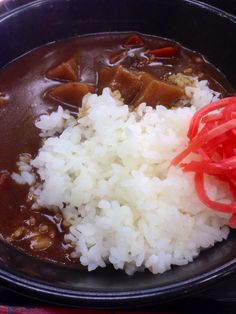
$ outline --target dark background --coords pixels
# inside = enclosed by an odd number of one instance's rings
[[[226,11],[231,14],[236,15],[236,0],[204,0],[206,1],[202,0],[202,2],[204,2],[219,8]]]
[[[203,0],[200,2],[204,2],[219,8],[234,15],[236,15],[236,0]],[[14,9],[14,8],[27,3],[32,2],[34,1],[30,0],[3,0],[3,1],[2,5],[0,2],[0,14],[6,11]],[[168,1],[173,1],[171,0],[165,0]],[[108,1],[110,0],[106,0]]]

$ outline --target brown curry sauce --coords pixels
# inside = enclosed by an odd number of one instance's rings
[[[0,233],[2,237],[18,248],[23,250],[28,254],[49,260],[69,265],[79,262],[70,258],[70,253],[73,249],[69,243],[64,243],[63,237],[68,228],[63,225],[61,215],[45,209],[31,210],[32,203],[28,198],[29,187],[25,185],[18,185],[10,178],[9,174],[16,170],[16,163],[20,153],[28,153],[35,157],[41,142],[39,131],[34,124],[39,115],[55,110],[59,104],[75,113],[82,96],[88,92],[100,92],[103,87],[112,83],[116,87],[127,79],[126,70],[136,74],[143,73],[147,79],[157,79],[162,85],[171,74],[178,73],[183,73],[187,75],[195,75],[202,79],[207,79],[212,89],[221,92],[223,96],[232,93],[233,89],[223,75],[203,58],[200,54],[186,49],[172,41],[152,36],[141,35],[143,43],[131,46],[125,44],[132,34],[124,33],[107,34],[84,36],[42,46],[17,59],[0,71],[0,215]],[[173,47],[177,52],[175,56],[166,58],[151,56],[147,52],[164,47]],[[144,94],[137,96],[140,82],[133,76],[130,77],[133,84],[132,92],[137,86],[137,93],[127,100],[131,105],[137,100],[145,98]],[[118,69],[111,80],[106,81],[106,70]],[[64,83],[67,91],[60,91]],[[153,85],[157,85],[156,81],[149,86],[151,91]],[[125,90],[126,94],[130,97],[130,91]]]

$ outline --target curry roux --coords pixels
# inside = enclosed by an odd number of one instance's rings
[[[140,100],[145,101],[146,97],[150,97],[150,93],[161,85],[175,92],[175,96],[167,99],[164,94],[163,103],[168,105],[176,99],[181,96],[181,92],[174,87],[167,84],[166,80],[173,73],[183,73],[187,75],[195,75],[202,79],[207,79],[212,89],[221,92],[223,96],[232,93],[232,88],[223,75],[203,58],[200,54],[186,49],[174,42],[157,37],[141,35],[142,39],[141,45],[132,46],[132,39],[130,46],[124,44],[132,34],[126,33],[112,33],[110,34],[92,35],[74,38],[63,41],[45,45],[30,52],[9,64],[0,73],[0,211],[1,215],[0,224],[0,233],[4,239],[8,241],[16,247],[23,250],[28,254],[49,260],[70,265],[79,262],[70,258],[70,253],[73,249],[69,243],[64,243],[63,237],[68,227],[63,225],[62,217],[59,213],[43,209],[35,210],[31,209],[32,202],[28,196],[29,187],[25,185],[17,185],[10,177],[10,173],[16,170],[16,164],[19,154],[25,152],[35,157],[40,146],[41,140],[39,136],[39,131],[34,124],[39,115],[54,111],[59,104],[73,112],[77,112],[77,106],[86,92],[101,92],[103,87],[108,86],[121,89],[125,101],[135,107]],[[175,47],[176,55],[168,57],[153,57],[148,55],[148,51],[165,47]],[[157,99],[148,98],[151,103]],[[128,90],[125,86],[133,86]],[[144,89],[147,84],[148,88]]]

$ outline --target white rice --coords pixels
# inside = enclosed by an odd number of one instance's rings
[[[159,105],[155,110],[142,103],[135,112],[129,112],[129,107],[125,105],[106,88],[101,96],[87,94],[83,100],[83,106],[78,119],[74,119],[70,114],[59,107],[57,111],[49,115],[42,115],[36,124],[45,140],[35,159],[30,161],[30,165],[40,178],[40,184],[34,184],[36,177],[28,167],[28,174],[34,176],[32,180],[26,177],[28,163],[18,165],[21,175],[13,173],[12,177],[19,183],[28,183],[35,198],[35,207],[59,208],[70,227],[70,232],[65,235],[65,240],[71,241],[75,248],[72,257],[79,257],[82,264],[88,267],[89,271],[110,263],[117,269],[123,269],[129,274],[146,268],[155,274],[162,273],[171,268],[171,265],[184,265],[193,260],[201,250],[212,246],[217,242],[227,238],[229,230],[225,225],[229,215],[215,212],[209,209],[201,203],[196,194],[191,173],[184,173],[178,168],[169,166],[172,158],[186,147],[187,141],[186,135],[191,118],[196,110],[210,101],[217,99],[218,95],[209,89],[206,83],[197,82],[194,86],[189,87],[186,92],[190,98],[189,102],[193,106],[169,110]],[[229,201],[225,185],[214,182],[212,178],[208,178],[206,187],[211,198],[224,202]]]
[[[197,77],[189,76],[187,76],[181,73],[180,73],[169,76],[169,81],[177,85],[184,90],[187,99],[180,100],[180,104],[184,106],[185,105],[189,105],[193,106],[197,109],[199,109],[205,105],[214,101],[218,100],[220,96],[220,93],[210,89],[208,85],[208,81],[207,80],[203,80],[199,81]]]
[[[219,93],[209,89],[207,80],[203,80],[198,82],[195,77],[194,82],[194,86],[187,86],[185,87],[185,91],[186,95],[190,98],[190,104],[194,106],[197,109],[199,109],[205,105],[214,101],[218,100],[220,95]]]

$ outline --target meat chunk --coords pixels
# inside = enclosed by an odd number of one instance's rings
[[[155,107],[158,103],[169,107],[179,100],[183,95],[183,91],[179,87],[157,79],[148,73],[143,73],[140,77],[141,87],[133,102],[131,104],[132,107],[137,107],[140,103],[145,102],[150,106]]]
[[[77,81],[78,79],[78,66],[74,58],[72,58],[64,62],[51,69],[49,69],[47,73],[47,77],[51,79],[66,81]]]
[[[58,86],[54,88],[49,91],[49,96],[59,101],[67,104],[76,106],[80,106],[82,102],[82,98],[88,93],[91,93],[95,91],[95,88],[92,86],[84,83],[76,82],[70,82]]]
[[[121,66],[115,66],[117,67],[109,68],[101,68],[99,72],[98,88],[98,92],[102,93],[102,89],[106,87],[110,87],[112,91],[119,90],[123,98],[125,103],[129,104],[133,99],[137,93],[140,87],[141,83],[137,75]]]

